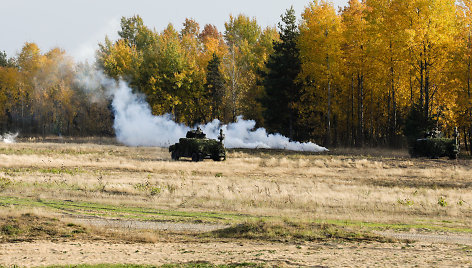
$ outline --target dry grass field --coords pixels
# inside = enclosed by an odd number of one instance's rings
[[[172,161],[166,148],[133,148],[117,145],[112,141],[82,140],[81,143],[39,142],[23,142],[0,145],[0,265],[19,265],[30,266],[87,263],[126,263],[149,264],[179,263],[202,260],[217,264],[250,262],[274,266],[305,266],[315,265],[338,266],[444,266],[468,266],[472,260],[472,248],[459,241],[447,244],[421,241],[390,240],[380,234],[397,232],[417,234],[461,235],[472,240],[472,164],[471,160],[411,159],[402,151],[361,151],[339,150],[323,154],[315,154],[260,150],[229,150],[226,162],[205,161],[196,163],[186,160]],[[74,247],[74,243],[89,244],[86,248]],[[97,224],[103,222],[114,222],[109,225]],[[63,254],[58,248],[68,248]],[[119,255],[120,250],[130,254]]]

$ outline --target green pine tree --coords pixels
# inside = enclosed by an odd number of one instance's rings
[[[265,125],[269,132],[278,132],[292,139],[298,139],[302,138],[300,133],[297,128],[297,113],[294,105],[300,95],[301,85],[297,82],[297,78],[301,69],[301,64],[299,58],[299,50],[297,47],[297,41],[299,34],[299,30],[296,21],[295,10],[291,7],[285,14],[281,16],[282,22],[278,24],[280,40],[273,43],[275,53],[271,54],[266,64],[266,71],[262,73],[263,80],[262,83],[265,88],[265,96],[260,100],[265,110],[263,114]]]
[[[0,52],[0,67],[15,67],[15,63],[14,58],[8,58],[6,53],[1,51]]]
[[[6,67],[8,65],[8,61],[7,56],[5,52],[1,52],[0,50],[0,67]]]
[[[224,91],[224,80],[221,73],[219,69],[220,65],[220,59],[214,52],[212,58],[208,63],[207,69],[206,82],[205,86],[211,100],[212,108],[212,119],[217,118],[221,120],[222,116],[222,112]]]

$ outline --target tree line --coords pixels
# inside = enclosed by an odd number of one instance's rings
[[[109,136],[114,134],[112,126],[113,122],[113,116],[110,107],[110,101],[97,96],[105,94],[99,90],[92,92],[85,88],[78,80],[78,74],[95,73],[94,67],[85,63],[75,64],[73,60],[65,51],[58,48],[53,49],[43,54],[35,43],[26,43],[16,57],[8,58],[4,52],[0,54],[0,133],[19,131],[22,136],[41,136],[52,135],[86,136],[91,135]]]
[[[255,120],[258,126],[300,141],[312,141],[328,146],[403,146],[406,136],[416,137],[435,127],[450,135],[456,125],[460,130],[462,143],[472,152],[472,100],[471,96],[472,52],[472,0],[434,0],[350,0],[345,8],[336,10],[330,1],[318,0],[308,3],[298,22],[293,8],[287,9],[276,27],[261,27],[255,19],[244,15],[230,16],[221,33],[214,25],[207,24],[202,27],[193,19],[186,19],[179,31],[171,24],[161,31],[154,30],[145,25],[140,16],[122,17],[118,40],[106,39],[98,46],[95,65],[75,64],[62,49],[54,49],[42,55],[35,43],[26,43],[18,55],[10,59],[0,52],[0,125],[3,130],[18,129],[28,134],[99,135],[112,135],[113,116],[107,98],[95,98],[98,92],[89,92],[76,82],[76,74],[101,69],[108,76],[115,79],[124,79],[137,92],[144,94],[154,114],[171,114],[174,120],[191,126],[217,119],[224,123],[233,122],[238,115]]]

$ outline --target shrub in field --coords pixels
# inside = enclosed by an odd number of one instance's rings
[[[12,183],[11,179],[3,177],[0,177],[0,191],[1,191],[5,190],[8,186],[12,184]]]
[[[140,191],[145,192],[152,196],[158,195],[161,193],[162,189],[161,187],[157,185],[153,185],[148,181],[147,181],[143,183],[138,183],[134,185],[134,188]]]
[[[13,225],[7,224],[8,225],[3,225],[0,229],[1,233],[7,235],[15,235],[19,233],[20,231],[18,226],[17,225]]]
[[[161,193],[161,187],[157,186],[151,186],[150,189],[150,195],[152,196],[157,195]]]
[[[408,206],[412,206],[414,203],[413,201],[407,198],[408,199],[398,199],[397,202],[402,205]]]
[[[438,205],[442,206],[440,207],[445,207],[447,206],[447,202],[443,196],[439,197],[438,201]]]

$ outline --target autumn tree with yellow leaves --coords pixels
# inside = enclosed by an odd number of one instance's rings
[[[175,121],[191,125],[208,122],[216,118],[225,123],[232,122],[240,115],[273,132],[283,133],[292,139],[309,140],[328,146],[406,146],[406,136],[414,139],[435,126],[449,136],[456,125],[460,129],[462,143],[468,151],[472,151],[472,0],[350,0],[346,7],[336,10],[333,4],[326,0],[307,1],[298,24],[293,10],[283,16],[278,31],[275,27],[261,27],[255,19],[244,15],[230,16],[222,33],[213,25],[200,26],[195,19],[186,19],[178,29],[171,24],[159,31],[149,28],[138,15],[122,19],[117,41],[106,38],[98,47],[96,65],[110,78],[127,82],[134,91],[144,94],[154,115],[170,114]],[[19,53],[10,58],[4,53],[0,53],[0,125],[3,130],[15,130],[38,135],[56,134],[79,135],[112,135],[112,117],[109,100],[85,101],[95,99],[92,93],[73,82],[79,73],[93,74],[95,66],[74,63],[62,49],[53,49],[43,54],[35,43],[26,43]]]
[[[298,108],[305,124],[317,124],[318,126],[313,134],[318,136],[323,139],[324,143],[331,144],[332,136],[333,118],[340,114],[334,113],[337,95],[334,89],[338,88],[341,57],[341,44],[342,40],[341,31],[341,21],[334,8],[333,4],[323,0],[311,2],[302,15],[303,20],[300,29],[300,36],[299,41],[301,65],[302,69],[300,79],[306,82],[305,92],[302,96]]]
[[[454,126],[458,125],[458,117],[463,124],[472,120],[465,115],[467,108],[462,108],[467,95],[467,49],[470,44],[467,35],[467,2],[460,6],[451,0],[423,0],[407,1],[385,0],[349,0],[348,5],[337,13],[329,1],[312,1],[302,15],[301,32],[299,43],[303,71],[300,79],[306,82],[306,92],[301,110],[311,111],[306,117],[318,126],[313,137],[327,146],[343,139],[345,145],[382,144],[396,146],[402,145],[402,135],[409,112],[413,109],[420,109],[424,119],[443,129],[446,134],[451,133]],[[457,110],[462,110],[462,116],[458,116]],[[318,133],[324,133],[322,139]]]

